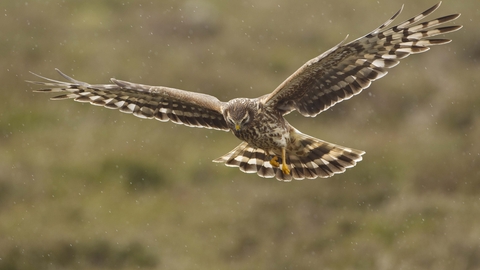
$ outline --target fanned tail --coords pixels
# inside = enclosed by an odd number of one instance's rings
[[[355,166],[357,162],[361,161],[364,151],[353,149],[327,142],[321,140],[298,132],[294,134],[294,142],[291,149],[287,150],[286,164],[290,169],[289,175],[283,173],[281,168],[273,166],[270,162],[272,156],[267,155],[265,151],[261,149],[253,147],[247,143],[243,142],[228,153],[212,161],[224,164],[230,167],[238,167],[242,172],[249,173],[256,173],[260,176],[266,178],[271,178],[275,177],[279,180],[288,182],[292,180],[314,179],[318,177],[325,178],[344,172],[348,168]]]

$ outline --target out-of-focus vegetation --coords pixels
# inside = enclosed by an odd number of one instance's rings
[[[402,5],[396,1],[366,1],[351,3],[312,0],[292,1],[222,1],[218,0],[158,1],[20,1],[6,0],[0,2],[0,71],[0,269],[416,269],[480,269],[480,64],[480,12],[477,0],[447,1],[433,16],[464,13],[457,23],[466,25],[461,31],[448,35],[454,42],[407,59],[362,94],[314,118],[304,118],[292,113],[287,119],[299,129],[318,138],[367,151],[363,161],[345,173],[331,178],[282,183],[209,162],[231,149],[239,143],[231,134],[139,119],[133,116],[71,101],[53,102],[46,95],[34,94],[24,80],[36,79],[28,71],[58,79],[54,67],[89,83],[106,83],[110,77],[155,85],[162,85],[212,94],[224,100],[240,96],[253,97],[268,93],[305,62],[336,44],[348,34],[351,40],[369,32],[390,17]],[[421,12],[437,2],[405,0],[405,9],[399,21]]]

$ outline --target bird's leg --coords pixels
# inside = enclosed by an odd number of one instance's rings
[[[274,155],[272,159],[270,160],[270,164],[275,167],[279,167],[278,157]],[[267,150],[266,152],[267,156],[270,156],[270,154]]]
[[[288,167],[286,163],[286,149],[284,148],[282,148],[282,172],[287,175],[291,174],[290,173],[290,169],[289,171]]]

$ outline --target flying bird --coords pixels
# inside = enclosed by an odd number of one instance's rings
[[[385,76],[389,69],[397,65],[400,60],[410,55],[427,51],[431,46],[449,43],[452,40],[432,37],[460,30],[461,25],[441,26],[458,18],[461,14],[453,14],[424,22],[420,21],[431,14],[440,6],[440,2],[420,14],[393,27],[387,28],[401,12],[404,6],[383,24],[368,34],[348,43],[342,42],[320,55],[308,61],[284,81],[272,92],[257,98],[237,98],[224,102],[211,95],[187,91],[161,86],[152,86],[111,79],[111,84],[91,84],[76,80],[66,75],[57,69],[58,73],[65,78],[67,82],[53,80],[31,73],[47,81],[43,82],[27,81],[45,87],[34,92],[55,92],[61,94],[51,98],[53,100],[71,99],[129,113],[141,118],[168,121],[188,126],[230,131],[243,142],[229,152],[213,161],[232,167],[238,167],[244,173],[256,173],[262,177],[286,181],[329,177],[356,165],[362,159],[363,151],[327,142],[302,133],[286,121],[284,116],[295,110],[303,116],[313,117],[339,102],[350,98],[370,86],[371,82]]]

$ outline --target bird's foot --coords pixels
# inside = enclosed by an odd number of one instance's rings
[[[290,175],[290,170],[289,170],[287,165],[284,163],[282,165],[282,172],[287,175]]]
[[[270,160],[270,164],[275,167],[279,167],[280,165],[278,161],[278,157],[276,156],[275,156]]]

